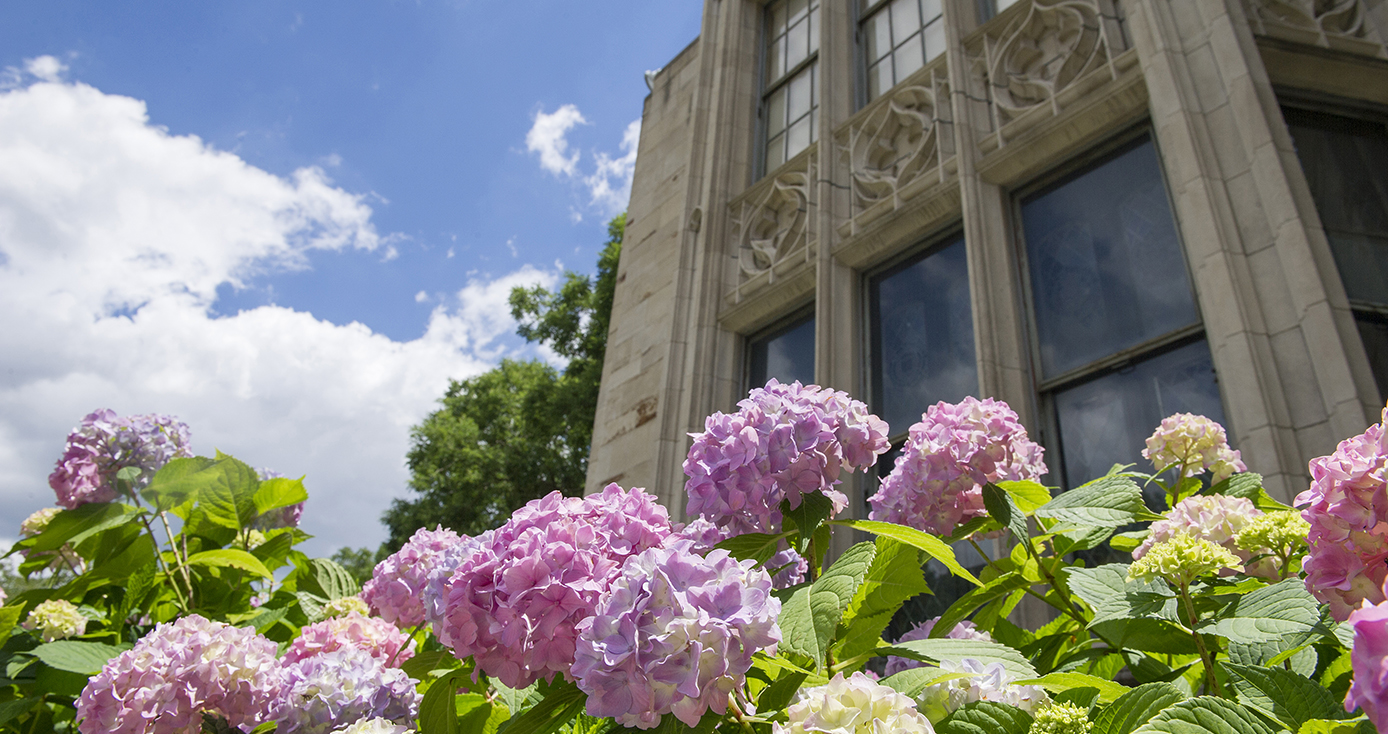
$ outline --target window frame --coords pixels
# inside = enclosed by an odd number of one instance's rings
[[[897,79],[893,68],[893,85],[886,89],[880,90],[876,98],[870,95],[870,70],[874,62],[867,60],[868,36],[865,26],[876,14],[888,13],[892,0],[853,0],[851,4],[855,39],[855,71],[858,83],[855,98],[858,110],[888,93],[903,81],[904,77]],[[922,15],[922,24],[912,35],[920,35],[923,42],[925,29],[934,22],[940,22],[942,30],[947,21],[945,7],[949,0],[941,0],[941,15],[927,23]],[[878,2],[880,6],[869,12],[864,12],[864,4],[872,1]],[[936,57],[924,58],[925,50],[922,46],[922,68],[929,65]],[[884,56],[883,60],[892,58],[897,47],[893,37],[893,48]],[[988,3],[994,0],[981,0]],[[919,3],[925,0],[917,0],[919,9]]]
[[[753,351],[756,344],[769,342],[790,332],[816,317],[815,301],[810,301],[787,311],[765,326],[742,337],[741,382],[743,389],[741,394],[744,398],[751,389],[764,386],[764,382],[760,384],[753,384],[751,375],[753,360]],[[818,344],[815,340],[816,360]]]
[[[863,392],[875,412],[880,399],[876,365],[881,361],[880,345],[875,337],[880,326],[878,305],[874,296],[874,281],[885,279],[955,244],[962,244],[967,252],[969,245],[961,222],[954,222],[927,235],[905,249],[861,272],[862,312],[866,320],[865,327],[862,331],[863,377],[865,384]],[[899,429],[892,427],[893,432],[888,438],[890,446],[895,450],[909,435],[909,425]],[[974,334],[975,372],[978,365],[978,343]],[[970,316],[974,317],[973,310],[972,283],[970,283]]]
[[[1038,418],[1038,441],[1050,456],[1048,482],[1063,488],[1072,488],[1066,472],[1056,399],[1061,392],[1116,373],[1197,342],[1209,340],[1199,293],[1187,250],[1181,219],[1177,210],[1160,145],[1150,121],[1144,121],[1120,131],[1081,154],[1072,157],[1038,177],[1010,191],[1008,210],[1015,266],[1014,276],[1019,284],[1025,318],[1024,348],[1030,360],[1033,408]],[[1022,211],[1023,202],[1070,182],[1114,159],[1141,146],[1146,141],[1152,145],[1157,159],[1163,190],[1171,213],[1178,246],[1190,289],[1196,317],[1195,322],[1119,350],[1051,377],[1045,377],[1042,364],[1041,346]],[[1216,367],[1215,380],[1222,406],[1230,405]],[[1225,409],[1226,423],[1232,418]],[[1211,347],[1210,354],[1213,365],[1214,351]]]
[[[817,67],[820,54],[819,44],[815,43],[815,50],[794,66],[787,69],[772,83],[767,80],[767,67],[769,60],[769,47],[773,32],[771,16],[774,7],[779,4],[788,4],[789,0],[771,0],[761,5],[759,25],[757,62],[757,133],[754,139],[755,149],[752,181],[760,180],[784,165],[801,152],[783,158],[775,168],[768,167],[768,151],[770,143],[770,98],[779,90],[787,87],[798,74],[812,66],[817,66],[811,74],[810,86],[812,103],[807,117],[811,118],[811,138],[807,149],[817,143],[822,132],[818,128],[818,121],[813,119],[817,115],[822,96],[818,89],[821,76]],[[807,0],[807,14],[813,15],[817,11],[817,22],[813,23],[807,18],[805,22],[810,23],[809,33],[818,33],[823,24],[823,7],[825,0]],[[789,124],[779,134],[788,134]]]

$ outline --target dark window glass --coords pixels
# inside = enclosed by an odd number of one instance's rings
[[[978,392],[977,373],[965,246],[962,237],[927,255],[869,280],[872,324],[872,375],[875,412],[889,424],[891,435],[900,435],[919,420],[926,408],[938,401],[957,402]]]
[[[868,83],[867,96],[870,101],[885,92],[944,51],[944,24],[941,0],[863,0],[860,12],[862,17],[861,34]]]
[[[814,113],[817,108],[817,82],[816,75],[819,28],[819,0],[781,0],[769,5],[766,12],[766,40],[762,111],[765,123],[765,149],[763,161],[764,172],[770,172],[809,146],[816,138]]]
[[[1146,139],[1100,165],[1024,201],[1021,208],[1031,281],[1043,379],[1053,378],[1114,353],[1198,322],[1198,316],[1154,146]]]
[[[1115,464],[1146,464],[1141,455],[1145,440],[1164,418],[1176,413],[1185,412],[1203,415],[1223,425],[1224,414],[1207,343],[1203,339],[1057,392],[1053,398],[1060,430],[1060,443],[1068,486],[1076,486],[1104,474]]]
[[[779,382],[788,383],[798,380],[803,384],[814,384],[815,339],[814,330],[814,318],[810,317],[787,328],[751,342],[750,349],[749,382],[748,389],[764,386],[772,378],[776,378]]]
[[[1357,312],[1355,316],[1359,332],[1363,341],[1374,376],[1381,396],[1388,396],[1388,317],[1381,313],[1365,312]]]

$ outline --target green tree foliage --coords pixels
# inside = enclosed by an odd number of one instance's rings
[[[379,559],[376,557],[376,553],[365,547],[356,549],[343,547],[331,556],[331,560],[341,566],[353,576],[359,584],[364,584],[371,579],[374,568]]]
[[[609,222],[609,238],[600,255],[595,279],[569,271],[556,291],[540,287],[514,289],[509,300],[520,335],[531,342],[544,344],[569,361],[562,373],[540,361],[504,360],[499,366],[473,378],[452,381],[438,409],[412,430],[412,445],[407,457],[414,497],[395,500],[382,518],[391,535],[376,557],[397,550],[417,529],[441,524],[464,534],[476,534],[500,524],[520,505],[556,490],[572,495],[581,494],[585,477],[625,218],[622,214]]]

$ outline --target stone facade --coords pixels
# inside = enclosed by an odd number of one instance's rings
[[[1141,130],[1154,142],[1189,273],[1232,439],[1272,494],[1286,501],[1306,486],[1306,462],[1374,422],[1384,403],[1281,108],[1291,102],[1382,115],[1388,108],[1388,4],[1380,0],[1017,0],[986,20],[987,0],[943,0],[944,51],[865,104],[858,9],[851,0],[819,0],[817,141],[764,176],[758,169],[764,5],[756,0],[706,0],[701,36],[657,74],[647,97],[588,476],[589,492],[613,481],[652,490],[678,515],[683,507],[681,462],[705,415],[732,408],[745,393],[749,339],[797,311],[814,308],[816,382],[860,395],[869,394],[867,273],[944,235],[963,233],[980,394],[1008,401],[1033,433],[1052,446],[1034,348],[1035,332],[1022,277],[1018,193]],[[847,484],[858,508],[873,481],[858,477]]]

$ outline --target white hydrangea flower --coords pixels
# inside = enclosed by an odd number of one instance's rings
[[[45,642],[50,642],[84,634],[87,620],[75,605],[65,600],[59,599],[42,602],[33,608],[24,625],[27,629],[39,631]]]
[[[411,734],[413,730],[383,718],[373,718],[369,719],[363,719],[336,731],[332,734]]]
[[[773,723],[773,734],[805,734],[810,731],[828,734],[882,734],[901,732],[908,734],[935,734],[931,722],[917,711],[914,702],[910,698],[874,681],[862,672],[856,672],[848,679],[840,672],[827,685],[800,690],[796,701],[787,709],[788,719],[786,724]]]
[[[948,672],[965,674],[969,677],[955,679],[927,687],[920,695],[920,710],[933,722],[937,722],[964,705],[978,701],[988,701],[1012,705],[1032,715],[1051,699],[1040,686],[1015,684],[1017,677],[1011,674],[999,663],[985,664],[974,658],[964,658],[958,662],[942,661],[940,667]]]
[[[365,617],[370,615],[369,606],[358,596],[348,596],[332,600],[323,606],[323,617],[330,618],[344,616],[355,611]]]

